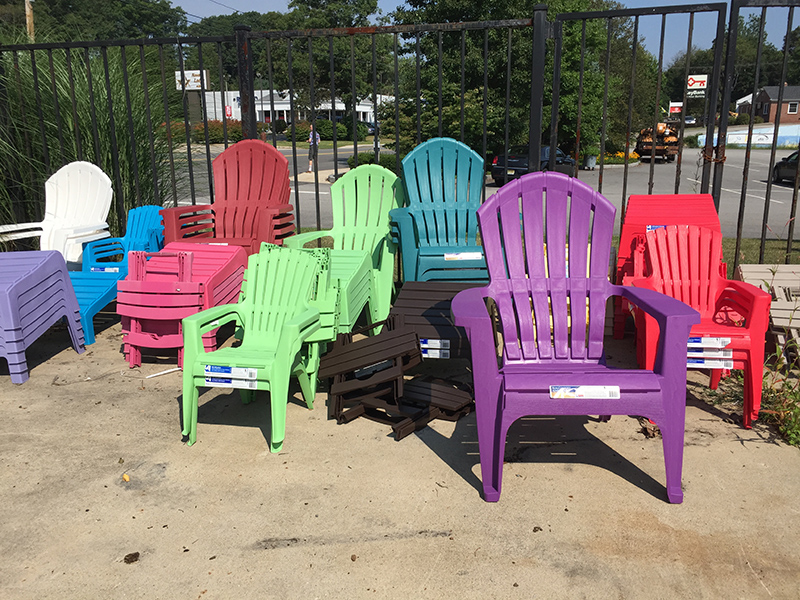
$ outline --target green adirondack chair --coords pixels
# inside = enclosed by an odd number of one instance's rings
[[[338,331],[333,331],[332,336],[319,341],[333,341],[338,333],[351,330],[363,308],[368,303],[372,322],[380,321],[388,316],[393,291],[394,261],[396,245],[391,238],[389,211],[403,205],[402,184],[391,171],[376,165],[362,165],[348,172],[331,186],[333,229],[295,235],[283,241],[288,248],[302,248],[306,243],[325,237],[333,238],[333,247],[330,251],[330,277],[333,285],[339,288],[338,307],[330,305],[338,300],[335,294],[328,294],[325,300],[316,303],[322,314],[338,312]]]
[[[277,453],[281,450],[285,434],[285,423],[290,375],[297,376],[307,406],[312,409],[316,384],[306,373],[302,348],[304,343],[319,327],[319,311],[309,305],[319,273],[319,260],[312,254],[264,244],[259,253],[249,257],[239,302],[235,304],[218,306],[183,319],[184,344],[183,399],[184,436],[188,436],[188,446],[196,441],[198,406],[198,387],[215,387],[238,388],[244,403],[252,402],[256,390],[270,390],[271,418],[270,450]],[[242,340],[239,347],[224,347],[212,352],[204,352],[201,335],[232,321],[237,322]]]

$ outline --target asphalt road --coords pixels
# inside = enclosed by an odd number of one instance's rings
[[[300,226],[304,228],[329,228],[332,224],[330,188],[326,175],[334,170],[334,149],[320,149],[318,157],[318,178],[307,175],[307,150],[304,144],[298,145],[297,164],[298,177],[295,176],[294,159],[290,148],[279,148],[288,158],[292,187],[291,202],[297,206]],[[767,149],[752,149],[750,158],[742,233],[744,238],[760,238],[765,208],[771,151]],[[720,202],[720,218],[723,236],[735,238],[744,176],[745,150],[729,148],[724,166]],[[635,194],[648,194],[652,171],[652,192],[656,194],[675,193],[678,163],[658,162],[651,166],[648,161],[629,166],[625,197]],[[790,220],[793,187],[789,183],[772,184],[769,205],[767,239],[785,238]],[[619,165],[605,167],[601,190],[599,167],[592,171],[580,170],[577,177],[602,193],[621,210],[625,169]],[[702,163],[699,150],[687,148],[683,154],[677,192],[683,194],[700,193]],[[197,147],[195,166],[196,203],[208,202],[205,154]],[[336,162],[341,173],[347,169],[347,158],[353,153],[352,146],[338,149]],[[791,150],[777,150],[775,161],[789,155]],[[486,194],[490,195],[497,189],[488,177]],[[222,146],[212,148],[212,158],[222,150]],[[373,146],[359,145],[359,151],[369,151]],[[795,227],[795,238],[800,240],[800,227]],[[180,203],[190,201],[188,197]]]

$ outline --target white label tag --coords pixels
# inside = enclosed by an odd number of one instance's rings
[[[653,231],[659,229],[666,229],[666,225],[647,225],[646,227],[646,231]]]
[[[446,261],[473,260],[480,260],[484,255],[480,252],[459,252],[455,253],[445,253],[444,257]]]
[[[119,267],[91,267],[89,272],[109,272],[118,273],[119,271]]]
[[[709,358],[732,359],[732,350],[727,349],[705,348],[689,348],[687,352],[687,357],[692,358]]]
[[[228,243],[216,242],[209,242],[208,245],[209,245],[228,246]]]
[[[620,390],[619,386],[588,386],[556,385],[550,387],[550,398],[559,399],[620,399]]]
[[[733,360],[726,359],[704,358],[687,358],[687,368],[700,368],[723,369],[733,369]]]
[[[421,348],[421,353],[423,358],[435,358],[450,359],[450,351],[447,349],[437,349]]]
[[[687,346],[689,347],[723,348],[731,343],[731,338],[713,337],[689,337]]]
[[[419,342],[421,348],[433,348],[450,349],[450,339],[434,339],[420,338]]]
[[[230,367],[226,366],[210,365],[204,365],[204,373],[206,377],[223,376],[227,376],[232,378],[253,380],[257,379],[257,369],[253,368]]]
[[[254,390],[257,389],[257,381],[214,377],[206,377],[203,384],[207,387],[233,388],[242,389],[250,389]]]

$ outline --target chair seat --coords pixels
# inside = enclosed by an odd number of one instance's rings
[[[266,339],[259,339],[259,346],[251,348],[244,345],[236,348],[230,347],[219,348],[213,352],[201,357],[198,361],[192,364],[192,375],[197,376],[204,376],[203,366],[209,364],[228,367],[233,366],[263,370],[271,369],[275,356],[275,348],[274,344],[265,345]]]
[[[627,392],[639,393],[662,390],[658,377],[650,371],[625,369],[613,369],[602,365],[579,363],[572,363],[571,367],[566,365],[540,366],[507,364],[501,368],[504,378],[506,391],[528,391],[532,393],[549,392],[550,386],[619,386],[621,395]]]

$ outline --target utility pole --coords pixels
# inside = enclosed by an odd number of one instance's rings
[[[25,8],[27,31],[29,40],[32,44],[35,40],[33,11],[32,9],[31,0],[25,0]]]

